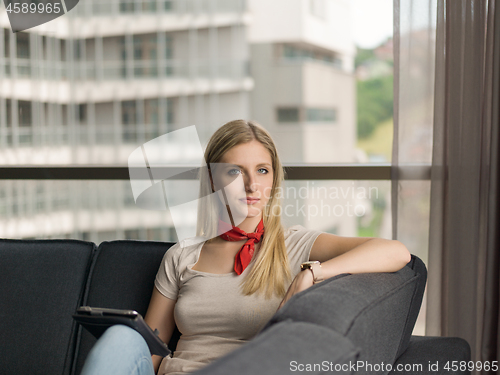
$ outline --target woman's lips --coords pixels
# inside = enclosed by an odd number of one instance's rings
[[[239,200],[248,204],[252,204],[257,202],[261,199],[255,198],[244,198]]]

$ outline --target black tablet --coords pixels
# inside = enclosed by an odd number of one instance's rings
[[[127,310],[91,307],[87,306],[83,306],[78,308],[73,316],[74,320],[80,324],[90,332],[94,337],[99,338],[108,327],[117,324],[122,324],[131,327],[141,334],[145,340],[151,353],[157,355],[164,357],[171,353],[167,345],[157,336],[158,330],[153,331],[145,322],[140,314],[133,310]]]

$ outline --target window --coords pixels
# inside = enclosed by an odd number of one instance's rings
[[[157,76],[157,34],[137,35],[133,35],[133,41],[134,59],[135,61],[134,76],[138,77]]]
[[[298,53],[297,49],[290,45],[283,45],[283,57],[287,58],[292,59],[298,56]]]
[[[173,4],[172,0],[165,0],[164,5],[164,9],[170,11],[174,10],[173,9]]]
[[[122,104],[121,108],[122,114],[122,124],[127,125],[131,124],[135,124],[137,120],[136,117],[136,102],[134,101],[123,101]]]
[[[165,39],[165,57],[168,59],[172,59],[173,57],[173,38],[171,35],[167,35]]]
[[[41,46],[40,46],[42,54],[42,59],[48,59],[47,40],[47,36],[43,35],[41,38]]]
[[[158,114],[158,99],[148,99],[144,101],[144,110],[145,124],[149,124],[156,125],[159,123]]]
[[[32,124],[32,119],[31,102],[27,101],[18,101],[18,107],[19,119],[18,117],[19,122],[19,126],[31,126]]]
[[[149,34],[145,35],[133,35],[134,57],[135,60],[147,60],[156,59],[157,53],[157,34]]]
[[[64,126],[68,125],[68,105],[66,104],[64,104],[59,106],[61,110],[61,124]]]
[[[5,100],[6,106],[6,125],[7,127],[11,127],[12,123],[12,110],[11,99],[7,99]]]
[[[7,59],[10,55],[10,34],[8,29],[4,29],[4,51],[5,51],[4,55]]]
[[[337,114],[335,109],[330,109],[312,108],[308,108],[306,113],[308,114],[306,116],[307,122],[335,122],[337,118]]]
[[[124,235],[125,239],[132,240],[136,240],[141,239],[140,233],[139,229],[127,229],[124,231]]]
[[[26,59],[30,58],[30,49],[29,36],[28,34],[23,32],[19,32],[17,35],[17,57],[20,58],[26,58]]]
[[[122,37],[118,37],[118,43],[120,44],[121,54],[121,58],[124,63],[127,59],[127,44],[125,38],[126,37],[120,36]]]
[[[298,107],[289,107],[287,108],[278,108],[277,111],[277,118],[278,122],[282,123],[293,122],[299,122],[300,120],[300,111]]]
[[[82,60],[83,51],[85,50],[85,44],[86,40],[84,39],[76,39],[74,42],[74,59],[77,60]]]
[[[335,67],[340,68],[342,67],[342,59],[335,52],[322,50],[316,47],[300,45],[287,44],[276,45],[279,51],[278,54],[284,61],[315,61],[335,66]]]
[[[44,211],[46,208],[45,191],[44,186],[45,188],[46,184],[42,182],[35,182],[36,186],[35,199],[35,212],[39,213]]]
[[[302,119],[305,118],[304,121],[308,122],[327,122],[331,123],[337,121],[337,110],[333,108],[315,108],[287,107],[277,108],[277,119],[279,123],[294,123],[303,121]]]
[[[156,0],[151,0],[147,1],[147,0],[142,2],[142,11],[145,12],[155,12],[156,10]]]
[[[164,111],[165,119],[165,123],[170,124],[174,123],[174,98],[165,98],[165,105],[161,107],[160,104],[160,100],[157,98],[154,99],[148,99],[144,100],[144,120],[146,124],[156,125],[160,125],[160,110]]]
[[[166,111],[166,115],[165,119],[167,123],[168,124],[172,124],[175,122],[174,109],[174,100],[176,99],[171,98],[167,98],[166,101],[166,105],[165,107]]]
[[[58,42],[60,42],[60,57],[61,61],[66,61],[66,48],[67,42],[63,39],[62,39]]]
[[[173,44],[173,38],[171,35],[167,35],[165,39],[165,57],[167,61],[166,62],[167,64],[165,68],[165,75],[168,76],[172,76],[174,73],[174,66],[172,66],[172,62],[168,60],[172,60],[174,55]]]
[[[140,42],[137,42],[138,43],[134,43],[134,59],[137,60],[141,60],[143,57],[142,53],[142,49],[140,45]],[[135,39],[134,42],[136,42],[137,41]]]
[[[78,104],[77,109],[78,122],[81,124],[85,124],[87,121],[87,105],[85,104]]]
[[[134,2],[132,1],[124,0],[120,0],[120,12],[123,13],[130,13],[134,12]]]

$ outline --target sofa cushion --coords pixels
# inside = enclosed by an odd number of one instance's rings
[[[317,284],[293,296],[271,319],[263,329],[264,331],[277,322],[288,319],[313,323],[333,330],[350,339],[352,343],[361,349],[359,360],[372,364],[393,363],[404,346],[408,346],[404,341],[410,328],[409,317],[413,299],[421,277],[408,265],[396,272],[382,273],[340,274]],[[362,370],[358,373],[368,373],[387,374],[388,371]]]
[[[145,317],[153,289],[155,277],[165,253],[174,243],[167,242],[130,240],[103,241],[99,246],[92,264],[84,299],[82,304],[94,307],[100,307],[135,310]],[[88,331],[81,329],[81,335],[75,365],[74,374],[80,373],[87,355],[96,340]],[[177,328],[171,341],[176,342],[179,334]],[[169,348],[176,347],[169,344]]]
[[[290,319],[286,319],[275,324],[267,330],[262,332],[247,343],[234,351],[216,360],[207,366],[192,373],[198,375],[253,375],[257,374],[276,375],[294,373],[321,374],[325,373],[346,374],[354,373],[352,365],[356,363],[359,351],[348,339],[332,330],[313,324],[305,322],[296,322]]]
[[[5,374],[70,374],[72,357],[75,349],[77,328],[71,316],[80,304],[93,253],[96,247],[93,243],[76,240],[22,240],[0,239],[0,326],[1,338],[0,342],[1,372]]]

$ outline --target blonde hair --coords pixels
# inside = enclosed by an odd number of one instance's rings
[[[291,278],[291,273],[284,238],[284,229],[281,222],[281,196],[279,192],[285,175],[276,147],[269,132],[255,121],[235,120],[225,124],[215,131],[209,141],[204,154],[207,165],[219,162],[225,153],[234,146],[256,140],[262,144],[269,152],[272,160],[273,180],[270,197],[263,211],[263,222],[265,230],[260,248],[256,255],[255,262],[243,283],[242,292],[245,296],[255,293],[265,293],[265,298],[270,298],[274,293],[283,299],[287,289],[287,285]],[[212,239],[217,236],[217,228],[221,205],[212,190],[207,168],[200,168],[200,198],[198,202],[197,235]]]

